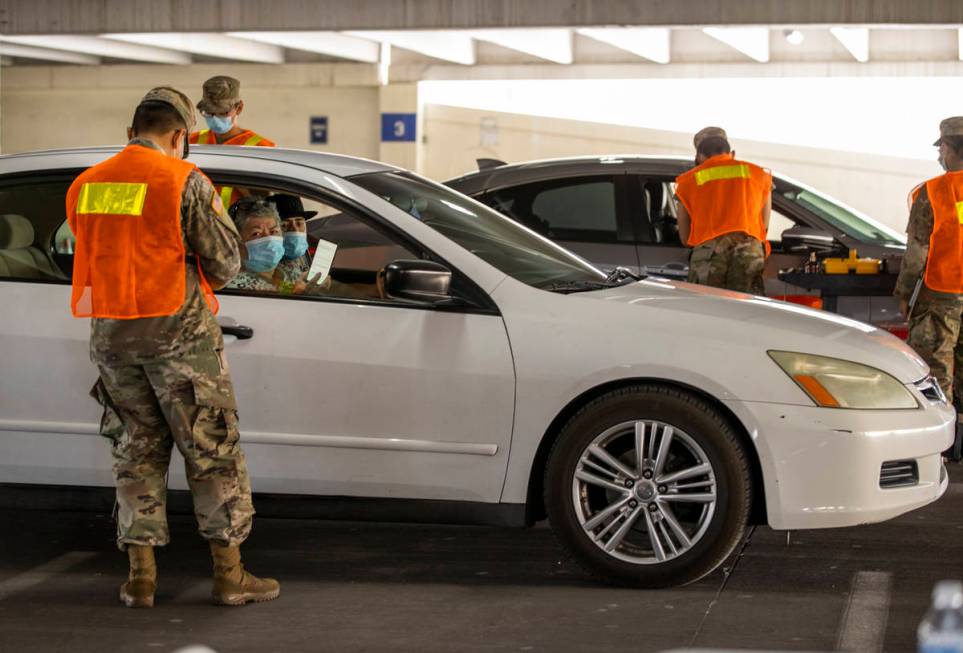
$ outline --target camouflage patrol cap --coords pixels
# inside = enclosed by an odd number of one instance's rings
[[[198,110],[210,114],[223,114],[228,112],[237,105],[240,100],[240,81],[228,76],[214,76],[203,83],[203,98],[197,105]]]
[[[714,137],[729,141],[726,132],[720,127],[709,126],[702,129],[693,136],[693,146],[697,149],[702,141],[708,138]]]
[[[958,116],[943,119],[939,125],[940,137],[932,145],[937,146],[941,144],[943,137],[950,136],[963,137],[963,116]]]
[[[142,98],[141,103],[152,101],[157,102],[162,102],[171,105],[178,113],[182,118],[186,127],[189,132],[194,130],[195,124],[195,113],[191,101],[186,95],[171,87],[155,87],[147,92],[147,94]]]

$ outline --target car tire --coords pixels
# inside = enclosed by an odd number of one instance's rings
[[[623,388],[606,394],[586,404],[565,424],[550,454],[545,474],[544,497],[550,523],[560,542],[577,564],[601,581],[646,589],[692,583],[716,569],[734,551],[744,534],[751,506],[752,476],[746,452],[732,424],[706,400],[676,387],[646,384]],[[668,452],[660,453],[664,441]]]

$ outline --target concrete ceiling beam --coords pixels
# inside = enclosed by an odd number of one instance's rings
[[[963,25],[963,2],[953,0],[688,0],[679,3],[660,0],[570,0],[564,3],[554,0],[445,0],[230,0],[73,0],[66,2],[27,0],[0,0],[0,34],[82,34],[198,31],[220,33],[255,29],[263,31],[315,31],[441,29],[482,29],[508,27],[670,26],[831,25]]]

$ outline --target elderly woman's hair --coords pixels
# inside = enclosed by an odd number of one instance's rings
[[[275,204],[262,197],[249,196],[241,199],[236,202],[229,208],[228,213],[233,220],[238,231],[242,230],[244,224],[249,218],[256,217],[272,217],[280,227],[281,220]]]

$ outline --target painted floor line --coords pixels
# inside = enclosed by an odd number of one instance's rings
[[[52,577],[96,556],[96,552],[73,551],[60,556],[22,573],[0,582],[0,601],[25,590],[43,583]]]
[[[886,572],[861,571],[854,576],[848,604],[840,627],[836,650],[843,651],[858,651],[862,653],[879,652],[883,650],[886,626],[888,619],[892,578],[892,573]]]

